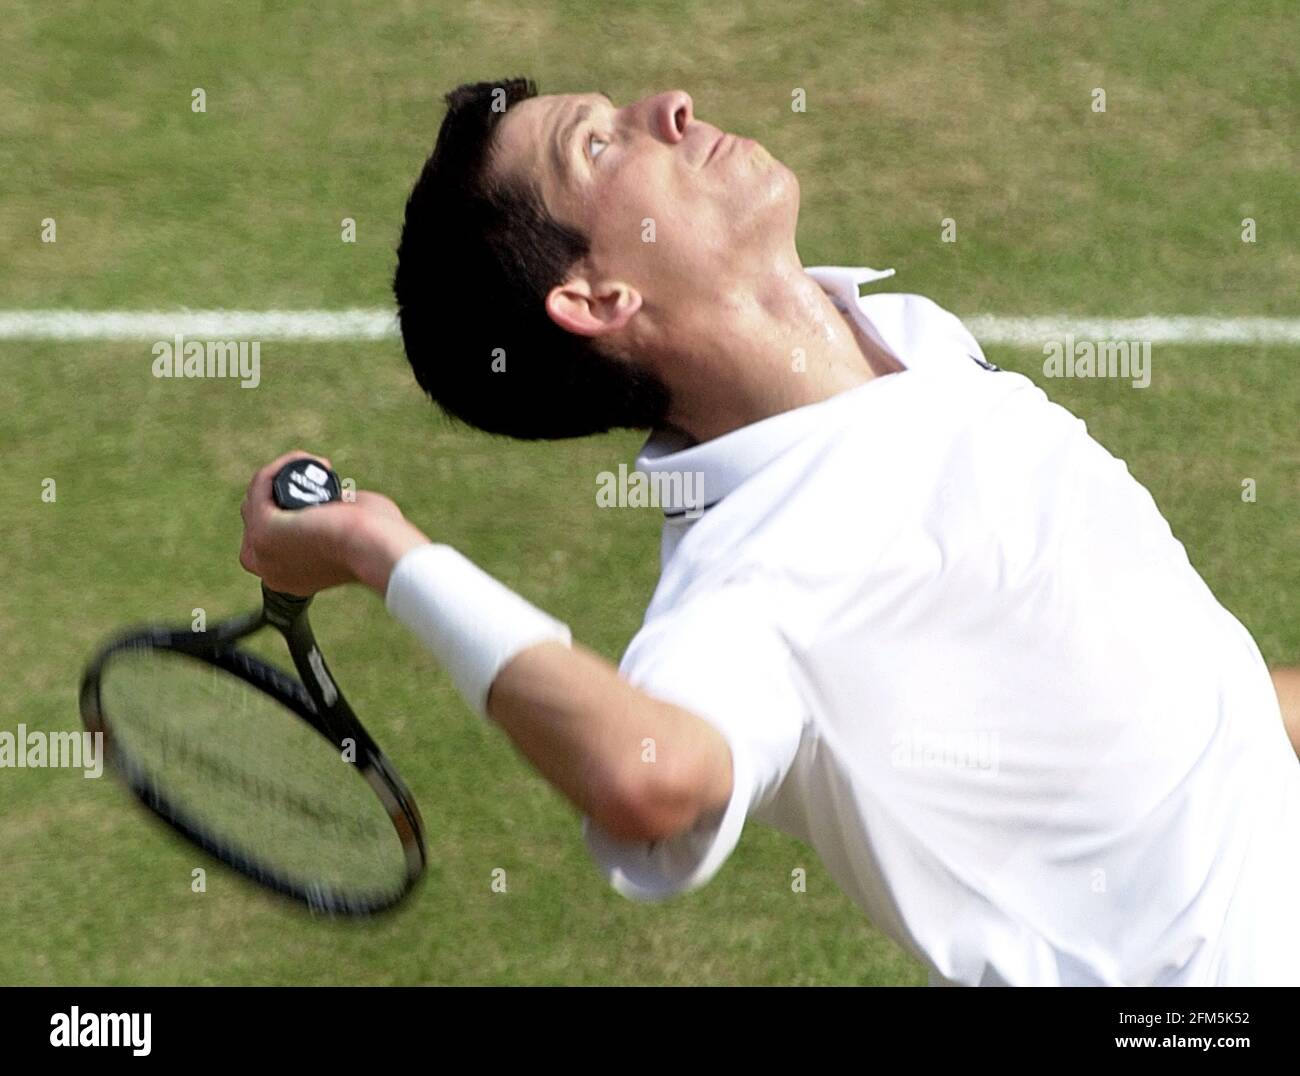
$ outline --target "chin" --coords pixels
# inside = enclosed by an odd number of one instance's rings
[[[745,161],[742,168],[733,173],[732,193],[744,192],[736,208],[740,210],[733,218],[737,226],[732,232],[755,232],[766,234],[774,231],[792,231],[797,220],[800,201],[800,187],[796,176],[789,168],[766,152],[757,142],[750,150],[753,159]]]
[[[756,177],[756,204],[766,207],[767,214],[797,219],[800,201],[800,186],[797,178],[791,169],[775,158],[766,155],[766,165]]]

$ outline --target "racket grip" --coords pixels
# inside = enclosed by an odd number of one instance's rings
[[[319,460],[311,457],[300,457],[284,465],[273,479],[272,489],[274,501],[281,509],[294,511],[342,500],[341,484],[336,473]],[[271,590],[262,584],[264,613],[267,620],[281,628],[288,628],[296,622],[311,602],[311,597],[301,597]]]
[[[262,583],[263,615],[268,622],[281,629],[290,629],[299,619],[311,603],[312,597],[303,597],[272,590]]]

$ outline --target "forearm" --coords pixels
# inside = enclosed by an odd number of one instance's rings
[[[422,531],[403,517],[389,518],[362,517],[350,531],[344,555],[354,578],[384,599],[392,570],[406,553],[431,541]]]
[[[662,840],[688,829],[701,816],[725,806],[730,797],[732,780],[730,751],[724,739],[710,724],[686,710],[652,698],[629,685],[607,661],[583,647],[550,643],[528,648],[507,664],[494,682],[488,698],[489,714],[526,758],[577,807],[618,839]]]
[[[546,642],[521,649],[502,666],[487,689],[486,715],[499,724],[518,749],[562,794],[616,838],[650,840],[665,839],[689,828],[700,816],[727,805],[732,781],[730,750],[720,733],[697,715],[649,696],[628,684],[611,664],[586,648]],[[403,518],[367,520],[351,535],[347,556],[354,577],[385,597],[393,571],[406,554],[429,543],[428,537]]]
[[[1274,686],[1278,696],[1284,724],[1294,750],[1300,756],[1300,667],[1278,667],[1271,670]]]

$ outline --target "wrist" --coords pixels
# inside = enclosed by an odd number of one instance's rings
[[[502,668],[523,650],[550,640],[569,646],[572,640],[568,627],[531,604],[446,544],[424,543],[418,548],[409,547],[390,573],[384,603],[393,616],[415,634],[449,674],[460,693],[479,716],[487,717],[487,700],[492,685]]]
[[[355,579],[384,598],[393,569],[401,558],[412,549],[429,543],[430,539],[411,523],[403,518],[363,516],[352,532],[348,555],[349,569]]]

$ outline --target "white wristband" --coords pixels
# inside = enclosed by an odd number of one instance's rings
[[[390,575],[385,602],[390,613],[414,633],[447,671],[461,694],[477,713],[484,718],[489,690],[500,670],[522,650],[547,640],[571,645],[569,627],[544,613],[446,544],[430,544],[414,548],[402,556]]]

